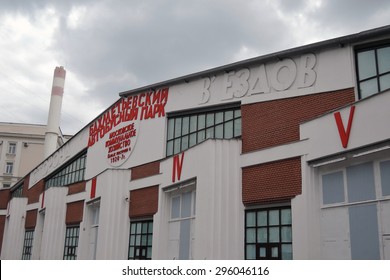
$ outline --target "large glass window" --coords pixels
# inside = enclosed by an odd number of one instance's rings
[[[131,222],[130,227],[130,237],[129,244],[128,259],[134,260],[136,259],[140,260],[141,259],[152,259],[152,249],[153,227],[153,223],[152,219],[147,221],[143,221]]]
[[[59,186],[63,186],[75,183],[84,180],[84,176],[86,163],[86,153],[85,153],[75,159],[67,165],[63,167],[59,170],[46,181],[45,189],[55,186],[53,187]]]
[[[23,247],[22,260],[29,260],[31,259],[32,249],[33,242],[34,230],[26,230],[25,233]]]
[[[75,226],[67,226],[66,231],[64,253],[63,259],[66,260],[76,260],[77,258],[77,251],[79,235],[79,229],[80,229],[79,225]]]
[[[390,88],[390,45],[384,45],[371,48],[362,49],[356,51],[357,63],[357,67],[358,83],[360,98],[364,98],[374,94],[385,90]]]
[[[282,207],[280,208],[259,209],[246,211],[245,224],[245,259],[292,259],[292,228],[291,207]]]
[[[169,156],[179,153],[209,138],[220,139],[229,139],[241,136],[241,110],[236,107],[234,108],[227,108],[209,111],[206,111],[176,116],[168,118],[167,139],[166,155]]]

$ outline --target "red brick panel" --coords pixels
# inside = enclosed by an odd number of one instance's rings
[[[0,191],[0,209],[7,209],[9,200],[10,200],[10,189],[3,189],[1,190]]]
[[[314,118],[329,111],[351,103],[355,101],[354,89],[350,88],[342,90],[284,99],[257,103],[254,104],[242,105],[242,151],[244,153],[279,145],[299,140],[299,124]]]
[[[0,252],[1,252],[3,240],[4,231],[5,227],[6,216],[5,215],[1,215],[0,218]]]
[[[301,186],[302,182],[301,177],[301,161],[300,157],[293,158],[242,168],[242,185],[243,203],[247,205],[265,202],[272,202],[290,199],[301,193]]]
[[[158,208],[158,186],[151,186],[153,187],[148,187],[131,191],[130,190],[130,195],[129,216],[130,218],[143,217],[152,216],[157,212]]]
[[[44,191],[45,186],[45,182],[44,179],[43,179],[38,182],[33,186],[29,189],[28,188],[28,181],[29,181],[28,179],[24,181],[24,185],[27,185],[27,187],[24,186],[24,190],[26,190],[26,195],[28,198],[28,204],[31,204],[39,202],[39,198],[40,194]],[[27,184],[26,182],[27,180]]]
[[[68,195],[70,195],[78,193],[83,192],[86,190],[86,182],[84,181],[76,183],[75,183],[68,186]]]
[[[36,209],[32,210],[26,211],[25,226],[26,229],[34,229],[36,226],[37,221],[38,209]]]
[[[78,224],[83,220],[83,214],[84,204],[84,200],[80,200],[82,201],[70,202],[72,203],[67,203],[66,218],[66,223],[67,225]]]
[[[159,174],[160,170],[160,162],[156,161],[157,162],[153,162],[138,166],[131,169],[131,180],[134,180],[143,178]]]

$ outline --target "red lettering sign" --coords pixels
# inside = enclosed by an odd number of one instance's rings
[[[355,106],[351,106],[349,116],[347,128],[346,131],[341,117],[341,116],[340,112],[335,112],[334,115],[336,122],[341,141],[343,148],[347,148],[350,134],[353,120],[355,108]]]
[[[178,182],[179,180],[180,182],[184,156],[184,152],[183,151],[181,155],[181,159],[180,160],[180,155],[176,155],[173,157],[173,161],[172,178],[172,182],[175,182],[177,177]]]

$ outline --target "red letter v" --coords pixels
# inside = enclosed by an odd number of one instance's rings
[[[347,148],[353,119],[355,108],[355,106],[351,106],[349,116],[348,124],[347,126],[347,130],[345,130],[343,122],[341,118],[341,116],[340,112],[335,112],[334,115],[338,129],[343,148]]]

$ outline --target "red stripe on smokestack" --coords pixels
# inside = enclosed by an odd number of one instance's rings
[[[51,95],[52,93],[52,95],[63,96],[64,89],[63,87],[53,86],[52,89]]]

